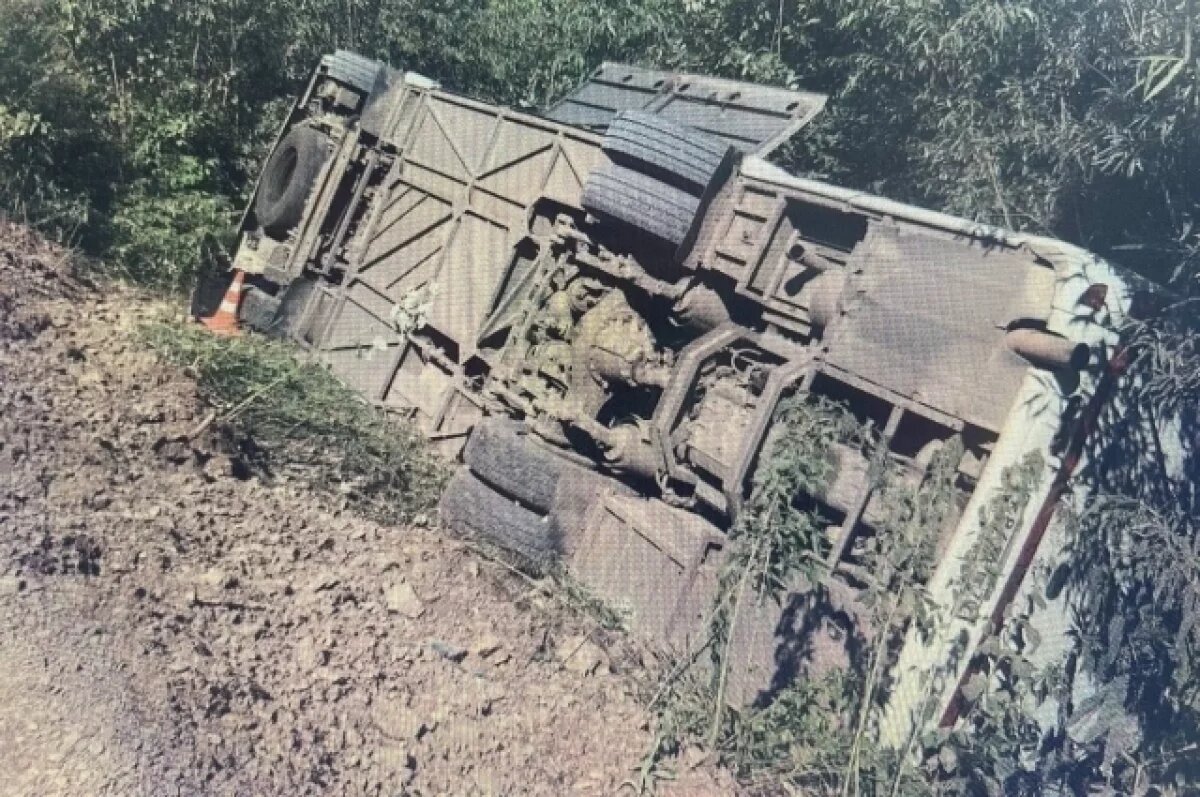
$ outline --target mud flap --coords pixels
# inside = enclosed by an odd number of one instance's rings
[[[567,565],[571,573],[598,597],[626,615],[631,629],[678,651],[688,650],[704,632],[703,622],[715,594],[724,538],[718,529],[692,513],[681,511],[658,501],[611,493],[595,502],[588,511],[584,529]]]
[[[277,320],[280,304],[279,300],[262,289],[255,286],[249,286],[243,294],[238,315],[241,322],[246,326],[257,331],[272,335]]]
[[[611,493],[597,496],[589,505],[581,528],[560,536],[568,570],[587,590],[624,615],[630,628],[672,654],[690,656],[708,642],[710,618],[727,554],[725,534],[697,515],[651,499]],[[762,596],[750,589],[740,602],[729,649],[726,703],[733,708],[768,704],[796,678],[817,677],[850,667],[850,648],[863,636],[858,607],[848,589],[839,585],[815,589],[801,576],[778,599]],[[706,667],[710,658],[698,657],[694,666]]]
[[[761,596],[749,589],[738,604],[729,650],[729,674],[726,693],[728,705],[735,707],[769,705],[781,691],[799,679],[819,679],[833,672],[851,670],[853,652],[869,642],[872,635],[864,620],[865,608],[858,603],[853,590],[836,579],[825,579],[820,587],[814,587],[801,575],[793,579],[789,589],[774,597]]]
[[[273,297],[258,289],[253,289],[247,295],[243,305],[243,320],[251,327],[274,338],[283,339],[290,339],[297,325],[301,320],[310,298],[316,288],[316,281],[298,277]],[[257,311],[252,313],[252,307],[256,307]]]

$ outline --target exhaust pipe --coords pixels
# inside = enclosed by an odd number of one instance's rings
[[[846,275],[838,271],[827,271],[815,277],[801,289],[799,299],[808,309],[810,320],[814,326],[824,329],[841,314],[841,299],[846,285]]]
[[[1086,367],[1090,359],[1090,349],[1086,344],[1073,342],[1063,337],[1037,329],[1021,328],[1009,331],[1006,337],[1007,345],[1014,351],[1035,366],[1055,370],[1079,371]]]

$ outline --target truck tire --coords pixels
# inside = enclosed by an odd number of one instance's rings
[[[611,164],[592,170],[584,187],[581,204],[588,211],[601,219],[615,221],[677,247],[685,241],[692,227],[699,209],[698,197],[651,177],[628,168]]]
[[[714,180],[718,179],[732,154],[732,146],[716,137],[649,113],[638,111],[625,111],[618,115],[607,129],[602,147],[615,162],[635,168],[672,185],[701,195]]]
[[[354,89],[366,96],[370,94],[374,88],[379,74],[385,68],[382,63],[347,50],[339,50],[332,54],[325,56],[326,74],[330,78]]]
[[[257,220],[267,232],[277,235],[284,234],[300,223],[307,202],[322,168],[330,154],[330,138],[325,134],[308,126],[299,126],[292,129],[282,140],[267,162],[260,183],[254,207]]]
[[[558,552],[558,543],[547,516],[542,516],[493,490],[468,470],[462,468],[447,484],[439,506],[442,522],[456,532],[491,542],[513,555],[525,567],[535,570],[543,570],[552,562]]]
[[[506,419],[494,418],[483,422],[476,427],[468,441],[463,454],[467,466],[479,479],[496,490],[540,512],[547,513],[552,509],[558,483],[565,472],[576,467],[549,451],[525,439],[517,424]]]

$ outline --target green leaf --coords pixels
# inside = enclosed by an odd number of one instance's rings
[[[1154,56],[1147,59],[1149,65],[1146,76],[1142,83],[1144,94],[1143,99],[1148,102],[1152,100],[1171,85],[1184,69],[1187,63],[1183,58],[1172,56]]]

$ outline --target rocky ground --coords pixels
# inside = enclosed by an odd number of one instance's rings
[[[136,327],[163,307],[129,291],[88,285],[72,276],[66,255],[19,228],[0,225],[0,757],[6,764],[0,795],[345,794],[355,795],[626,794],[649,743],[651,722],[637,696],[639,658],[634,645],[437,529],[387,528],[362,519],[294,484],[265,484],[243,477],[204,420],[208,412],[185,373],[162,365],[136,340]],[[728,793],[707,775],[675,785],[676,794]]]

